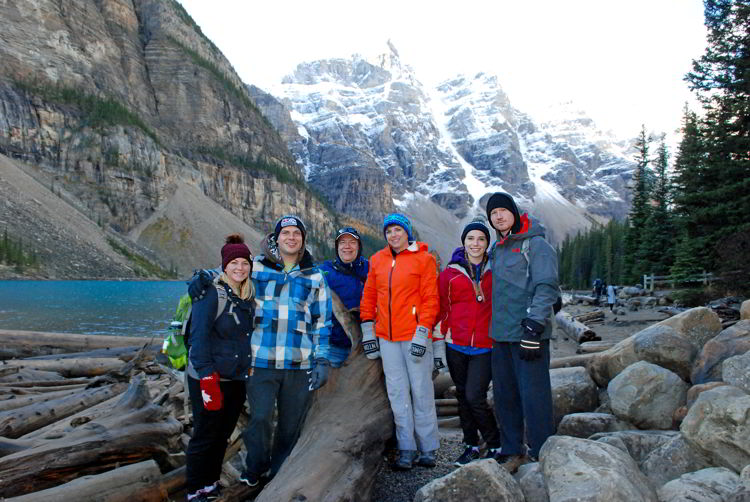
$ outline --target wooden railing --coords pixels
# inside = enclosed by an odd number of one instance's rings
[[[656,285],[663,285],[667,284],[672,288],[677,287],[677,284],[686,283],[700,283],[707,285],[713,281],[719,279],[712,273],[704,271],[700,274],[697,274],[692,276],[681,278],[675,278],[674,276],[666,275],[662,276],[650,275],[643,275],[643,288],[649,291],[653,291]]]

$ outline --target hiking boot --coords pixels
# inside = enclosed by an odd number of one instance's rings
[[[258,485],[260,480],[260,476],[254,473],[250,473],[246,471],[243,471],[239,478],[239,481],[250,487],[254,487]]]
[[[417,465],[422,467],[433,468],[436,466],[436,454],[434,450],[432,451],[422,452],[417,461]]]
[[[459,466],[465,465],[475,460],[480,458],[480,451],[479,447],[474,446],[466,445],[463,453],[458,458],[454,463],[454,465]]]
[[[505,469],[511,474],[515,473],[521,465],[525,463],[525,456],[519,455],[505,455],[501,453],[494,457],[500,466]]]
[[[418,452],[414,450],[399,450],[399,458],[392,467],[396,470],[409,470],[413,468],[414,463],[418,456]]]
[[[501,448],[499,447],[497,448],[488,448],[485,453],[485,455],[481,458],[486,459],[495,459],[499,456],[501,452]]]

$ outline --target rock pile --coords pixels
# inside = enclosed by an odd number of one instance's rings
[[[528,502],[564,501],[653,502],[750,500],[750,331],[750,303],[749,299],[741,306],[741,320],[724,330],[718,315],[709,308],[694,308],[642,330],[605,351],[590,354],[580,360],[581,367],[551,369],[553,396],[558,432],[545,443],[538,462],[523,465],[509,483],[506,473],[496,473],[490,465],[472,463],[423,487],[415,499],[420,501],[477,500],[524,500]],[[468,479],[486,479],[488,486],[497,486],[492,497],[481,495]],[[520,488],[523,498],[513,493]]]

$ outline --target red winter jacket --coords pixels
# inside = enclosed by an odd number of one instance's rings
[[[469,274],[461,263],[451,262],[439,276],[438,281],[440,300],[440,312],[437,319],[441,321],[440,330],[444,335],[451,331],[446,337],[446,342],[458,345],[480,348],[492,348],[492,341],[489,337],[489,328],[492,312],[491,298],[492,294],[492,282],[491,267],[486,265],[481,276],[480,285],[483,301],[479,302]]]

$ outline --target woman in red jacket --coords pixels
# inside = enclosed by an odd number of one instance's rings
[[[468,223],[463,230],[461,238],[463,246],[456,249],[448,266],[439,276],[440,312],[438,318],[441,322],[440,330],[446,337],[447,348],[446,352],[448,367],[456,388],[461,425],[464,436],[465,450],[454,464],[461,466],[480,457],[479,432],[488,446],[485,458],[492,458],[500,446],[499,432],[493,412],[486,400],[487,392],[492,375],[491,368],[491,353],[492,343],[489,337],[489,328],[492,312],[491,304],[492,282],[491,269],[487,264],[487,251],[490,240],[490,230],[480,218]]]
[[[428,251],[426,243],[414,241],[410,222],[404,215],[393,213],[385,217],[383,228],[388,245],[370,258],[370,267],[360,304],[364,352],[369,359],[382,358],[388,396],[393,413],[400,456],[394,467],[403,470],[411,469],[414,464],[433,468],[436,464],[435,455],[439,442],[432,373],[434,363],[433,354],[432,332],[439,309],[436,260]]]

